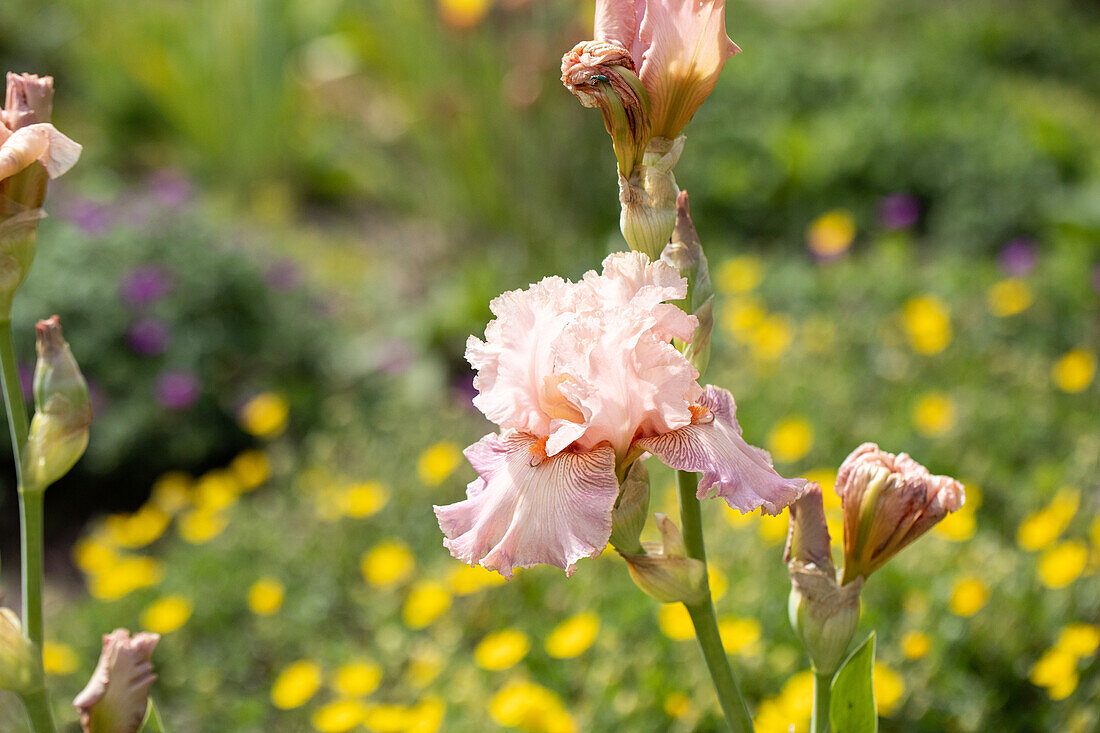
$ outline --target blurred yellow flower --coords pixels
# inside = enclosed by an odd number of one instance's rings
[[[789,528],[789,516],[785,509],[784,511],[777,515],[761,514],[758,527],[760,536],[767,545],[773,546],[783,543],[786,539]]]
[[[757,257],[749,255],[744,255],[728,259],[721,263],[715,272],[714,284],[720,293],[729,294],[743,294],[754,290],[762,282],[764,269],[763,262]]]
[[[1100,516],[1096,516],[1091,522],[1089,528],[1089,535],[1093,545],[1096,550],[1100,551]]]
[[[79,665],[79,659],[73,649],[68,645],[58,642],[46,640],[42,648],[42,658],[44,670],[50,676],[62,676],[70,674],[75,671]]]
[[[207,472],[197,480],[193,493],[193,502],[196,509],[211,512],[217,512],[236,504],[241,486],[229,471],[219,469]]]
[[[921,434],[931,437],[944,434],[954,427],[956,420],[956,407],[954,401],[948,396],[941,392],[929,392],[920,396],[913,408],[913,424]]]
[[[476,26],[486,15],[491,5],[491,0],[438,0],[440,13],[444,21],[449,25],[458,29],[466,29]]]
[[[413,721],[412,709],[404,706],[391,704],[376,704],[368,707],[365,715],[364,722],[368,730],[378,733],[405,733]]]
[[[228,525],[228,520],[226,516],[219,512],[203,509],[195,509],[184,514],[179,518],[177,528],[181,538],[191,544],[199,545],[210,541],[222,533]]]
[[[1070,351],[1063,355],[1052,367],[1052,378],[1056,386],[1061,390],[1068,393],[1077,393],[1086,389],[1092,382],[1095,374],[1097,363],[1096,356],[1082,348],[1078,348]]]
[[[523,659],[530,649],[530,643],[527,636],[522,631],[513,628],[491,633],[482,639],[474,649],[474,662],[481,668],[492,671],[498,671],[510,668]]]
[[[382,509],[387,503],[389,499],[389,490],[380,483],[371,481],[352,485],[342,490],[338,498],[341,513],[345,516],[358,519],[372,516]]]
[[[904,656],[909,659],[915,660],[925,657],[930,650],[931,646],[931,638],[926,634],[919,631],[909,631],[901,638],[901,650]]]
[[[345,733],[360,725],[366,717],[367,709],[363,704],[355,700],[338,700],[329,703],[317,709],[311,717],[311,726],[321,733]]]
[[[1076,689],[1079,679],[1077,670],[1078,658],[1073,654],[1063,649],[1055,647],[1046,651],[1033,666],[1029,675],[1030,681],[1035,685],[1046,688],[1049,696],[1055,700],[1065,699]]]
[[[743,343],[749,343],[753,333],[764,321],[767,316],[767,312],[759,299],[751,296],[745,296],[732,299],[724,305],[721,317],[719,321],[720,325],[728,331],[739,341]]]
[[[382,669],[375,663],[361,659],[348,662],[337,668],[333,682],[333,689],[342,696],[350,698],[367,696],[374,692],[380,685],[383,674]]]
[[[659,606],[658,613],[658,624],[661,631],[665,636],[675,641],[686,641],[694,638],[695,634],[693,624],[685,607],[679,603],[667,603]]]
[[[545,642],[546,652],[552,657],[562,659],[573,658],[582,654],[594,643],[600,628],[600,620],[596,613],[589,611],[574,616],[558,624],[548,636]]]
[[[814,431],[808,420],[801,416],[791,416],[777,423],[772,429],[768,437],[768,447],[774,459],[780,462],[794,462],[805,456],[812,447],[814,439]]]
[[[270,461],[263,451],[254,449],[245,451],[236,456],[230,464],[229,470],[241,489],[247,491],[257,488],[263,484],[270,478],[271,468]]]
[[[789,733],[792,725],[797,733],[805,733],[807,721],[803,720],[795,721],[791,720],[789,715],[782,705],[779,698],[762,700],[757,708],[756,715],[752,722],[755,733]]]
[[[1000,317],[1008,317],[1019,314],[1031,306],[1034,301],[1034,296],[1031,289],[1026,282],[1018,278],[1008,278],[993,285],[988,292],[987,299],[990,312],[994,315]]]
[[[1030,515],[1021,523],[1017,533],[1017,543],[1023,550],[1034,551],[1043,549],[1051,545],[1065,529],[1076,513],[1080,502],[1080,492],[1072,487],[1062,487],[1055,495],[1047,507]]]
[[[806,237],[808,248],[816,255],[823,258],[833,258],[845,252],[851,245],[856,235],[856,226],[854,218],[848,210],[837,209],[825,213],[814,220],[808,228]]]
[[[276,578],[265,577],[258,580],[252,584],[248,591],[247,602],[250,609],[254,614],[262,616],[269,616],[278,612],[282,605],[285,594],[285,585]]]
[[[738,510],[733,508],[722,502],[721,504],[723,513],[730,526],[734,528],[740,528],[753,524],[754,518],[752,513],[743,514]]]
[[[423,688],[429,685],[444,670],[444,659],[438,651],[430,649],[421,649],[412,655],[409,661],[407,672],[408,683],[417,688]]]
[[[95,574],[104,572],[118,562],[119,557],[113,546],[107,543],[102,539],[94,535],[80,539],[73,547],[72,556],[75,564],[86,574]]]
[[[782,314],[771,314],[766,317],[752,333],[750,344],[754,356],[761,361],[774,361],[784,354],[793,340],[794,330],[790,319]]]
[[[911,348],[919,354],[932,355],[942,352],[950,343],[952,338],[952,329],[947,306],[939,299],[934,296],[921,296],[909,300],[903,310],[902,320]]]
[[[519,728],[530,733],[575,733],[577,727],[566,711],[561,701],[555,693],[534,683],[523,680],[516,680],[508,683],[492,697],[488,706],[490,715],[494,722],[501,726]]]
[[[446,703],[437,696],[428,696],[416,705],[411,712],[407,733],[435,733],[441,728],[446,710]]]
[[[873,669],[873,687],[875,700],[879,715],[889,717],[896,712],[903,698],[906,688],[904,680],[897,672],[880,662],[875,662]]]
[[[1064,627],[1061,631],[1055,647],[1081,658],[1092,656],[1100,646],[1100,626],[1084,623],[1074,623]]]
[[[728,589],[729,584],[725,573],[717,566],[708,563],[708,578],[712,599],[717,601],[724,597]]]
[[[418,475],[422,483],[428,486],[437,486],[449,477],[462,462],[462,454],[458,445],[448,441],[443,441],[435,444],[424,451],[418,459],[417,468]]]
[[[1069,540],[1052,546],[1043,552],[1038,561],[1038,575],[1041,583],[1049,589],[1058,589],[1067,586],[1077,580],[1084,570],[1088,559],[1088,547],[1084,542],[1076,540]]]
[[[755,618],[722,617],[718,622],[719,632],[722,644],[727,654],[735,655],[742,654],[749,656],[758,649],[762,631],[761,625]]]
[[[450,593],[441,582],[434,580],[422,580],[415,583],[405,601],[402,614],[404,622],[410,629],[420,629],[429,626],[450,608],[452,598]]]
[[[497,586],[506,583],[507,579],[497,573],[480,566],[471,566],[455,562],[448,571],[447,581],[453,593],[459,596],[469,595],[483,588]]]
[[[288,424],[289,410],[289,405],[284,397],[274,392],[263,392],[253,397],[242,407],[238,417],[239,422],[243,430],[252,435],[266,439],[274,438],[284,432]]]
[[[964,542],[969,540],[974,536],[976,529],[976,517],[977,509],[981,506],[982,496],[980,486],[965,480],[966,503],[955,512],[949,514],[934,527],[933,531],[943,538],[955,542]]]
[[[790,676],[786,682],[777,699],[778,704],[788,718],[803,724],[809,721],[812,712],[813,690],[813,674],[808,670],[803,670]],[[798,724],[796,728],[803,727]]]
[[[160,598],[145,609],[141,616],[141,625],[145,630],[160,634],[168,634],[178,629],[188,621],[193,611],[193,603],[190,599],[180,595],[171,595]]]
[[[105,570],[90,577],[89,582],[89,593],[98,600],[110,601],[119,599],[134,591],[157,585],[163,579],[164,567],[160,561],[146,557],[124,557]]]
[[[380,543],[362,555],[360,566],[364,579],[372,586],[378,588],[390,587],[401,583],[411,575],[415,567],[415,559],[407,545],[397,540],[388,540]]]
[[[821,488],[824,507],[826,510],[833,509],[839,509],[841,505],[840,497],[835,493],[835,485],[837,474],[835,469],[827,467],[817,467],[803,474],[807,480],[818,483]]]
[[[164,474],[157,479],[152,488],[151,492],[150,503],[169,514],[173,515],[191,505],[190,493],[194,482],[188,474],[177,471],[172,471]]]
[[[665,698],[663,707],[667,715],[671,718],[676,719],[681,718],[688,714],[692,705],[689,697],[683,693],[679,692],[673,692],[668,694]]]
[[[950,611],[954,614],[963,617],[972,617],[983,608],[988,600],[990,592],[988,586],[980,579],[973,577],[966,577],[956,580],[949,604]]]
[[[131,514],[112,514],[104,520],[103,529],[106,536],[111,543],[119,547],[137,549],[152,543],[164,533],[171,519],[168,513],[152,504],[146,504]]]
[[[300,660],[289,665],[283,669],[277,677],[271,689],[270,699],[275,707],[283,710],[299,707],[312,698],[321,685],[321,669],[314,661]]]

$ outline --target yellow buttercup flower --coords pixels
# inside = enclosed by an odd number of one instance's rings
[[[742,296],[731,300],[723,306],[722,315],[718,320],[720,325],[728,331],[741,343],[750,343],[752,335],[767,317],[767,312],[762,303],[758,298],[750,296]]]
[[[370,585],[380,589],[399,585],[411,575],[415,567],[415,558],[406,544],[396,540],[389,540],[378,544],[362,556],[360,565],[363,576]]]
[[[558,624],[551,632],[545,642],[545,649],[551,657],[562,659],[574,658],[582,654],[594,643],[600,628],[600,620],[596,613],[588,611],[574,616]]]
[[[178,530],[180,537],[188,543],[197,545],[207,543],[222,533],[228,525],[228,520],[226,516],[219,512],[203,509],[196,509],[183,514],[178,521]]]
[[[168,513],[152,504],[146,504],[133,514],[116,514],[108,516],[104,521],[103,532],[110,542],[119,547],[134,549],[144,547],[162,536],[172,518]]]
[[[678,719],[687,715],[691,707],[691,702],[688,696],[680,692],[673,692],[668,694],[665,698],[663,707],[667,715],[674,719]]]
[[[990,592],[988,586],[980,579],[973,577],[964,577],[956,581],[949,604],[951,612],[961,617],[971,617],[980,611],[988,601]]]
[[[408,683],[417,688],[427,687],[444,670],[444,659],[436,650],[419,650],[411,657],[407,671]]]
[[[274,578],[261,578],[252,584],[248,592],[247,602],[250,609],[254,614],[262,616],[269,616],[278,612],[282,605],[285,594],[285,587],[282,582]]]
[[[513,666],[525,657],[530,648],[530,643],[526,635],[518,629],[506,629],[488,635],[479,642],[474,651],[474,661],[481,668],[492,671],[497,671],[507,669]]]
[[[494,695],[488,705],[490,716],[499,726],[517,727],[530,733],[575,733],[576,727],[557,695],[550,690],[528,681],[512,681]]]
[[[1097,360],[1094,354],[1081,348],[1070,350],[1064,355],[1052,366],[1052,378],[1056,386],[1061,390],[1068,393],[1078,393],[1086,389],[1092,382],[1096,371]]]
[[[685,607],[679,603],[667,603],[660,606],[658,612],[658,624],[661,631],[665,636],[675,641],[686,641],[694,638],[695,634],[693,624]]]
[[[789,528],[789,516],[785,510],[777,515],[760,514],[758,527],[760,536],[767,545],[777,545],[783,543],[786,539]]]
[[[477,592],[483,588],[501,585],[507,582],[506,578],[481,566],[471,566],[460,563],[454,563],[447,573],[447,581],[451,590],[455,595],[464,596]]]
[[[742,654],[748,656],[758,649],[762,631],[761,625],[756,619],[748,618],[724,617],[718,621],[719,632],[723,647],[727,653],[733,655]]]
[[[419,629],[424,628],[431,624],[450,608],[452,598],[450,593],[441,582],[433,580],[423,580],[416,583],[410,591],[403,608],[403,620],[410,629]]]
[[[403,733],[407,731],[413,721],[412,711],[409,707],[391,704],[380,704],[368,706],[364,721],[368,729],[376,733]]]
[[[966,503],[956,511],[949,514],[934,527],[933,531],[945,539],[955,542],[966,542],[974,536],[977,522],[976,517],[977,509],[981,506],[982,496],[980,486],[969,481],[965,481]]]
[[[173,471],[164,474],[157,479],[152,488],[150,503],[169,514],[173,515],[191,505],[190,493],[193,485],[193,480],[188,474],[178,471]]]
[[[920,659],[927,655],[931,647],[931,640],[928,635],[918,631],[910,631],[903,636],[901,642],[901,651],[906,658],[914,660]]]
[[[273,684],[270,696],[273,705],[277,708],[286,710],[299,707],[312,698],[320,687],[322,674],[319,665],[309,660],[302,660],[293,663],[284,668],[280,673]]]
[[[749,343],[753,356],[762,361],[774,361],[783,355],[793,341],[794,331],[793,325],[788,317],[782,314],[771,314],[766,317],[752,333]]]
[[[903,325],[911,347],[918,353],[925,355],[932,355],[942,352],[952,341],[952,329],[947,306],[939,299],[934,296],[921,296],[909,300],[904,307],[902,315]]]
[[[856,226],[854,218],[848,210],[838,209],[827,212],[816,219],[811,224],[807,231],[807,246],[816,255],[823,258],[832,258],[844,253],[851,245],[854,240],[856,232]]]
[[[799,416],[793,416],[783,420],[774,426],[768,437],[768,447],[774,459],[780,462],[795,462],[805,456],[813,446],[814,434],[812,426],[806,418]]]
[[[1062,629],[1056,642],[1055,647],[1081,658],[1092,656],[1100,647],[1100,627],[1094,624],[1076,623],[1068,625]]]
[[[141,625],[145,630],[160,634],[168,634],[178,629],[186,623],[192,615],[193,603],[190,599],[179,595],[170,595],[159,599],[146,608],[141,617]]]
[[[728,259],[720,264],[715,272],[714,283],[717,290],[724,294],[745,294],[755,289],[762,282],[764,269],[762,261],[757,257],[749,255],[744,255]]]
[[[927,436],[935,436],[944,434],[954,427],[956,420],[956,409],[954,401],[948,396],[941,392],[930,392],[921,396],[916,403],[913,410],[913,421],[915,426],[920,433]]]
[[[1034,294],[1026,282],[1018,278],[1010,278],[994,284],[988,292],[987,300],[990,312],[994,315],[1003,318],[1019,314],[1031,306],[1034,301]]]
[[[417,468],[418,475],[422,483],[428,486],[438,486],[451,475],[462,462],[462,454],[458,445],[448,441],[443,441],[435,444],[424,451],[418,459]]]
[[[46,640],[42,648],[42,658],[44,671],[50,676],[63,676],[73,673],[79,667],[79,659],[74,650],[68,645],[58,642]]]
[[[237,482],[241,490],[249,491],[259,487],[269,479],[271,474],[271,468],[270,461],[265,453],[260,450],[247,450],[236,456],[230,464],[229,471]]]
[[[74,546],[72,553],[73,559],[78,568],[86,574],[97,574],[105,572],[108,568],[112,567],[119,561],[119,556],[113,546],[97,536],[81,538]]]
[[[364,720],[367,714],[367,709],[361,702],[354,700],[338,700],[327,704],[316,710],[311,717],[311,724],[313,728],[321,733],[345,733],[360,725]]]
[[[1078,660],[1077,656],[1063,649],[1056,647],[1046,651],[1035,664],[1030,671],[1029,678],[1032,683],[1038,686],[1046,688],[1049,696],[1055,700],[1065,699],[1076,689],[1079,679],[1077,670]]]
[[[382,669],[375,663],[365,660],[354,660],[343,665],[336,670],[332,687],[340,694],[348,698],[368,696],[380,686],[383,674]]]
[[[903,698],[906,688],[904,680],[899,674],[881,662],[875,662],[873,669],[873,684],[875,700],[879,715],[889,717],[896,712]]]
[[[380,483],[371,481],[352,485],[342,490],[337,499],[341,513],[345,516],[358,519],[372,516],[381,510],[389,500],[389,490]]]
[[[257,395],[251,399],[244,405],[239,414],[239,423],[246,432],[257,437],[268,439],[274,438],[284,432],[288,424],[289,412],[289,405],[284,397],[274,392],[265,392]]]
[[[146,557],[126,557],[120,559],[106,570],[90,577],[88,586],[89,592],[95,599],[107,601],[117,600],[137,590],[158,585],[164,577],[164,567],[160,561]]]
[[[207,472],[197,480],[193,493],[193,503],[199,511],[218,512],[230,507],[237,502],[241,486],[230,471],[218,469]]]
[[[1069,540],[1055,545],[1044,551],[1039,559],[1038,568],[1038,575],[1041,583],[1049,589],[1058,589],[1067,586],[1077,580],[1084,570],[1088,559],[1088,546],[1083,542],[1075,540]]]
[[[1080,491],[1071,487],[1063,487],[1057,492],[1049,505],[1043,509],[1030,515],[1021,523],[1017,533],[1017,543],[1023,550],[1036,551],[1050,546],[1065,529],[1076,513],[1080,502]]]
[[[476,26],[486,15],[491,5],[491,0],[438,0],[440,14],[447,24],[458,29],[464,29]]]

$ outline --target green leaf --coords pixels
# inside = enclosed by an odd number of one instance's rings
[[[829,714],[831,733],[877,733],[877,714],[873,691],[873,673],[875,638],[873,631],[868,637],[845,661],[835,676],[831,688],[831,700]]]

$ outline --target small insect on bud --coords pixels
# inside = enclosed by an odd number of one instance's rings
[[[63,338],[59,318],[55,316],[37,323],[37,348],[38,358],[34,379],[35,413],[31,422],[28,438],[22,461],[23,491],[42,491],[67,473],[82,455],[87,445],[92,414],[88,388],[68,345]]]

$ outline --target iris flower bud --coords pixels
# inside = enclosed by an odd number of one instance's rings
[[[709,267],[690,214],[688,193],[684,191],[678,195],[676,205],[676,223],[671,242],[664,250],[661,259],[677,268],[682,276],[688,281],[688,290],[685,299],[677,303],[686,312],[696,316],[698,323],[690,343],[675,343],[701,374],[705,371],[709,361],[711,332],[713,328],[713,290],[709,274]]]
[[[839,585],[831,556],[830,539],[826,523],[820,486],[811,482],[805,493],[790,508],[791,520],[784,560],[787,564],[792,586],[788,609],[791,624],[811,659],[814,670],[820,674],[832,674],[839,666],[854,634],[859,618],[859,593],[863,581],[844,586]]]
[[[22,633],[20,622],[14,613],[9,608],[0,608],[0,690],[9,690],[21,695],[25,695],[41,690],[44,685],[43,675],[36,648]]]
[[[644,550],[639,540],[647,516],[650,496],[650,485],[648,471],[642,460],[635,460],[631,465],[625,480],[621,484],[620,493],[612,513],[612,528],[609,543],[622,553],[643,554]]]
[[[31,422],[22,467],[24,491],[42,491],[67,473],[82,455],[87,445],[92,414],[88,388],[68,345],[63,338],[58,316],[37,323],[37,346],[38,358],[34,379],[35,413]]]
[[[702,561],[687,556],[687,550],[680,531],[667,515],[658,513],[655,517],[662,536],[662,543],[643,543],[644,555],[624,555],[632,578],[641,590],[662,603],[682,602],[688,604],[700,603],[709,596],[706,565]]]
[[[118,629],[103,637],[103,648],[96,668],[87,686],[74,700],[73,705],[79,711],[83,733],[137,733],[147,712],[149,691],[156,678],[150,658],[160,637],[151,633],[138,633],[132,637],[127,629]]]

